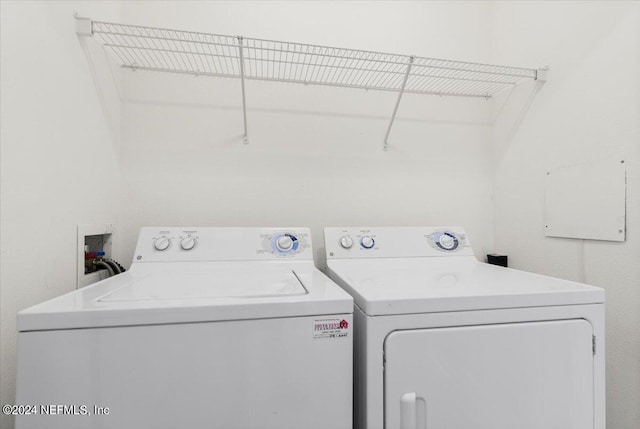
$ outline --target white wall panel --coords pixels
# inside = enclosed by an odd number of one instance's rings
[[[618,429],[635,429],[640,427],[640,316],[640,165],[640,24],[640,4],[636,2],[495,2],[493,10],[493,62],[550,65],[549,80],[538,92],[524,115],[518,114],[531,93],[531,88],[519,88],[506,102],[494,128],[495,178],[495,251],[507,253],[512,267],[605,287],[607,296],[607,427]],[[546,237],[544,231],[544,203],[547,172],[569,165],[607,162],[625,160],[626,178],[626,242],[618,242]]]
[[[118,217],[120,188],[117,141],[119,136],[120,102],[108,69],[103,69],[109,78],[93,69],[87,57],[100,52],[87,51],[76,36],[73,13],[100,15],[107,19],[118,20],[122,18],[121,5],[111,2],[15,2],[1,1],[0,6],[0,39],[1,129],[0,181],[1,195],[1,238],[0,301],[1,310],[0,335],[1,364],[0,404],[14,404],[16,353],[16,314],[19,310],[75,289],[77,260],[77,225],[84,223],[109,223]],[[12,416],[0,415],[0,428],[13,428]]]
[[[600,161],[557,168],[547,173],[545,192],[545,236],[612,241],[624,241],[626,225],[626,171],[623,160],[600,160]]]

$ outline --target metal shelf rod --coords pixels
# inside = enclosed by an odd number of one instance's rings
[[[204,76],[228,78],[238,78],[239,75],[207,72],[202,72],[187,70],[182,70],[162,69],[140,66],[136,66],[122,65],[122,67],[133,70],[150,71],[198,76]],[[364,90],[365,91],[371,89],[360,85],[338,84],[310,81],[292,80],[286,82],[305,85],[313,85],[354,89]],[[447,93],[432,91],[421,91],[405,89],[404,93],[420,95],[433,95],[472,98],[488,98],[484,95],[470,95],[455,93]],[[275,78],[255,77],[245,75],[245,80],[253,80],[275,82],[283,82],[282,79]],[[394,88],[374,88],[377,90],[388,92],[399,92]]]
[[[183,70],[161,69],[139,66],[133,66],[123,65],[122,67],[132,70],[153,71],[158,71],[164,73],[187,74],[185,75],[200,76],[221,77],[228,78],[238,78],[238,75],[221,73],[201,72],[190,70]],[[449,97],[454,97],[487,98],[487,95],[471,95],[451,93],[447,93],[432,91],[417,91],[404,88],[404,94],[429,95],[445,95]],[[355,85],[329,83],[321,82],[306,82],[299,80],[292,80],[286,82],[304,85],[308,85],[331,86],[341,88],[358,89],[366,91],[371,88]],[[282,82],[283,79],[263,77],[244,76],[246,80],[260,80],[270,82]],[[399,91],[394,88],[376,88],[376,91],[395,92]]]
[[[384,141],[383,149],[385,152],[388,148],[388,139],[393,125],[404,90],[413,64],[414,58],[415,57],[411,56],[408,63],[406,72],[404,76],[402,84],[392,115],[387,131]]]
[[[239,58],[240,72],[241,82],[242,96],[243,118],[244,129],[243,142],[245,145],[249,143],[248,137],[247,122],[246,104],[245,89],[245,77],[244,68],[243,45],[243,37],[239,35],[238,40]]]

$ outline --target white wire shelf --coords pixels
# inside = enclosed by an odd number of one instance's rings
[[[244,79],[288,82],[398,92],[399,96],[393,117],[403,93],[447,95],[488,98],[525,80],[538,80],[538,70],[377,52],[259,39],[128,25],[78,18],[78,34],[92,36],[106,48],[123,68],[212,76],[242,78],[244,107]],[[246,134],[246,110],[245,106],[245,138]],[[390,124],[385,144],[391,129]]]

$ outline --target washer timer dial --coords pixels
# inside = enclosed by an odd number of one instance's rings
[[[291,250],[293,246],[293,242],[292,238],[288,235],[281,235],[276,241],[276,245],[279,250],[285,252]]]
[[[299,247],[299,243],[298,239],[295,235],[288,233],[282,233],[284,234],[279,234],[271,238],[271,245],[273,250],[280,254],[289,254],[293,253],[297,251]]]
[[[156,250],[161,251],[167,250],[170,247],[171,241],[170,237],[163,236],[154,240],[154,246]]]

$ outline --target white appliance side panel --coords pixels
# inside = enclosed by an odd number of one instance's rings
[[[573,320],[395,331],[385,340],[385,429],[440,429],[590,429],[594,427],[594,393],[592,340],[593,330],[591,324],[584,319]]]
[[[16,429],[121,429],[125,428],[182,429],[328,429],[350,429],[352,424],[352,314],[327,316],[223,322],[29,332],[19,333],[19,351],[17,404],[86,405],[91,413],[94,406],[109,407],[109,415],[30,415],[17,418]],[[334,335],[337,328],[330,326],[324,331],[318,330],[316,323],[333,324],[337,318],[341,335]]]

